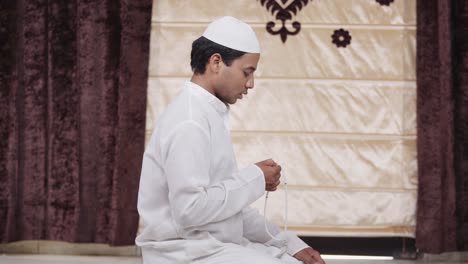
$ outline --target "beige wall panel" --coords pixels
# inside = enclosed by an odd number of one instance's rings
[[[406,80],[410,80],[416,82],[416,30],[404,30],[403,33],[403,37],[402,46],[401,50],[394,50],[389,56],[401,56],[402,60],[403,70],[406,73],[404,77]]]
[[[402,120],[403,128],[402,134],[409,135],[416,135],[417,132],[416,121],[417,114],[416,109],[416,82],[412,82],[414,88],[410,89],[404,89],[401,100],[402,100],[401,105],[404,108],[400,111]]]
[[[256,88],[248,92],[248,96],[232,107],[231,118],[232,129],[236,131],[292,131],[328,133],[375,134],[415,134],[415,124],[405,120],[401,117],[406,115],[410,118],[414,117],[405,111],[412,108],[416,99],[416,88],[413,82],[375,82],[353,81],[334,81],[278,79],[256,79]]]
[[[402,226],[415,227],[416,197],[416,191],[389,191],[383,192],[342,190],[312,189],[298,189],[288,188],[288,227],[302,234],[306,234],[309,229],[326,227],[328,233],[333,233],[333,228],[336,236],[342,235],[343,229],[347,229],[349,233],[354,229],[369,228],[378,229],[382,232],[405,232],[402,234],[398,233],[392,235],[398,235],[412,236],[412,229],[401,229]],[[276,224],[283,225],[284,221],[284,191],[281,189],[271,194],[270,192],[267,207],[267,217]],[[264,203],[264,198],[260,198],[252,206],[263,213]]]
[[[405,179],[407,185],[413,188],[417,189],[418,185],[418,175],[417,152],[417,143],[416,138],[409,140],[404,140],[403,142],[402,149],[404,149],[401,154],[401,159],[406,161],[402,165],[400,169],[401,177],[406,177],[403,175],[407,175],[410,177]]]
[[[187,78],[149,78],[148,82],[147,95],[146,131],[152,132],[157,121],[159,117],[168,105],[177,95],[181,90],[182,86],[186,80],[190,80]]]
[[[415,35],[415,30],[402,30],[359,28],[351,29],[352,44],[345,49],[336,47],[330,40],[335,28],[304,28],[298,36],[288,38],[288,44],[284,45],[277,36],[272,36],[262,28],[255,28],[257,34],[262,47],[262,55],[256,75],[258,77],[293,78],[390,80],[414,80],[415,76],[414,57],[406,58],[414,52],[415,39],[406,35]],[[194,39],[202,34],[205,25],[166,25],[154,24],[152,29],[151,58],[149,70],[151,76],[191,76],[190,57],[191,44]]]
[[[257,74],[258,77],[293,78],[338,79],[392,80],[414,80],[414,58],[404,58],[405,54],[410,54],[404,49],[411,49],[413,39],[405,36],[416,33],[412,30],[405,31],[401,30],[362,28],[349,29],[352,37],[352,44],[345,49],[336,47],[331,40],[331,36],[336,28],[309,27],[303,29],[299,35],[288,38],[288,44],[284,45],[277,36],[273,36],[262,29],[257,30],[263,50]]]
[[[151,31],[150,46],[149,76],[191,76],[192,73],[190,65],[190,61],[191,43],[203,33],[203,27],[192,27],[189,28],[173,26],[175,27],[163,27],[153,24]]]
[[[239,132],[232,135],[237,160],[240,167],[269,158],[273,158],[283,167],[290,186],[321,188],[344,188],[348,190],[367,188],[378,190],[415,190],[417,178],[416,171],[416,145],[415,138],[402,139],[397,137],[393,138],[372,137],[363,135],[353,137],[328,134],[307,134],[291,133],[287,134],[267,133],[243,133]]]
[[[313,0],[298,13],[297,20],[304,24],[309,23],[320,24],[324,23],[329,24],[356,24],[399,25],[403,24],[416,25],[416,0],[406,0],[396,1],[389,6],[381,6],[374,0]],[[153,21],[172,22],[207,23],[220,16],[227,15],[235,16],[249,23],[265,23],[272,18],[272,15],[257,0],[159,0],[153,6]]]
[[[249,95],[231,107],[231,118],[232,130],[239,131],[302,131],[326,133],[379,134],[416,134],[415,117],[416,88],[414,82],[389,82],[343,81],[298,80],[282,79],[256,79],[255,83],[256,87],[249,91]],[[149,82],[148,99],[147,129],[152,130],[153,122],[157,119],[161,112],[179,92],[183,83],[189,78],[151,78]]]
[[[416,131],[416,0],[396,0],[389,6],[381,6],[374,0],[312,0],[294,18],[302,24],[301,32],[295,36],[288,36],[286,44],[282,43],[280,37],[270,35],[265,29],[265,24],[275,18],[256,0],[159,0],[154,2],[149,73],[147,123],[146,132],[149,139],[157,118],[191,75],[190,60],[191,42],[200,36],[208,23],[223,15],[232,15],[250,23],[256,32],[262,47],[262,54],[256,76],[256,86],[245,99],[232,106],[231,116],[232,136],[237,159],[241,167],[266,158],[273,158],[282,165],[289,184],[289,228],[303,235],[350,236],[414,236],[417,186]],[[267,215],[279,224],[283,223],[283,194],[281,189],[270,195]],[[338,28],[348,30],[352,37],[351,45],[339,49],[331,42],[331,35]],[[263,199],[259,199],[253,206],[263,210]]]
[[[307,226],[304,225],[300,226],[292,226],[287,229],[297,233],[303,236],[309,236],[352,237],[406,237],[415,238],[415,231],[416,227],[407,225],[399,225],[377,226],[373,225],[367,226],[343,226],[345,225],[337,226]]]

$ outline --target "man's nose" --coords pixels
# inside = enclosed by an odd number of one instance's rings
[[[247,81],[246,86],[246,88],[251,89],[254,87],[254,78],[252,77]]]

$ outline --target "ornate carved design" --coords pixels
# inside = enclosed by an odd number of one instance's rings
[[[281,21],[282,25],[280,29],[275,30],[276,23],[273,21],[268,22],[266,26],[266,31],[273,35],[280,35],[282,42],[285,43],[288,35],[294,35],[298,34],[301,28],[301,24],[295,20],[292,24],[293,29],[291,32],[286,26],[286,21],[292,20],[295,15],[312,0],[281,0],[281,4],[276,0],[260,0],[261,5],[265,7],[271,14],[275,16],[276,19]]]
[[[380,5],[384,5],[388,6],[393,2],[395,1],[393,0],[376,0],[376,3],[377,1]]]

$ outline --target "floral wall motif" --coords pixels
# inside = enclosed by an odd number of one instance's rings
[[[267,32],[273,35],[280,35],[282,42],[285,43],[287,39],[288,35],[297,35],[301,29],[301,24],[299,21],[295,21],[295,17],[311,0],[281,0],[281,3],[277,0],[256,0],[263,6],[274,16],[276,21],[281,21],[281,26],[279,29],[275,29],[278,25],[273,21],[269,21],[266,25]],[[349,31],[345,31],[342,29],[335,30],[332,36],[332,42],[338,47],[345,47],[350,44],[351,38]],[[395,0],[376,0],[376,2],[383,6],[389,6]],[[286,24],[291,19],[293,30],[289,30]]]
[[[352,38],[348,31],[347,31],[343,29],[338,29],[340,30],[335,30],[332,36],[332,42],[338,47],[343,47],[343,48],[350,44]]]

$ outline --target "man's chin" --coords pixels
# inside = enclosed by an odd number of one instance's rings
[[[227,101],[227,104],[232,105],[236,103],[238,99],[236,98],[234,99],[230,99],[232,100]]]

